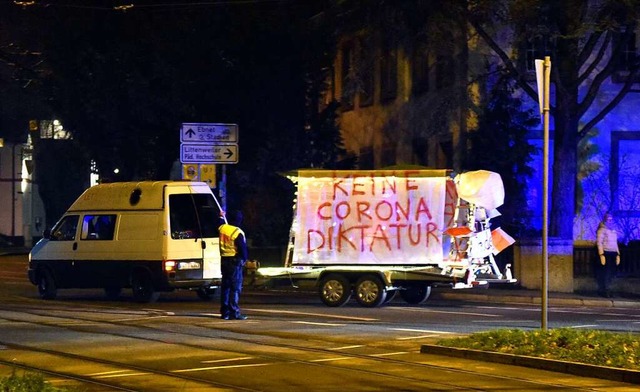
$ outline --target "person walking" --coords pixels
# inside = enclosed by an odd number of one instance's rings
[[[617,234],[612,213],[606,213],[599,225],[597,231],[597,247],[599,258],[599,264],[596,265],[596,279],[599,296],[611,298],[613,296],[610,290],[610,284],[616,272],[616,268],[620,263],[620,254],[618,246]]]
[[[240,320],[244,320],[248,317],[243,315],[239,306],[239,300],[242,289],[243,281],[243,268],[248,256],[245,234],[240,227],[243,218],[241,211],[232,211],[227,217],[227,223],[223,223],[219,228],[220,239],[219,237],[221,260],[221,271],[222,275],[221,294],[221,318],[227,320],[231,319]]]

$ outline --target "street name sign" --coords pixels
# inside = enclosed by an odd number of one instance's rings
[[[238,163],[238,144],[214,144],[192,143],[181,143],[181,163],[201,163],[205,164],[218,163]]]
[[[229,144],[238,143],[238,128],[237,124],[211,123],[183,123],[181,127],[180,140],[183,143],[225,143]]]

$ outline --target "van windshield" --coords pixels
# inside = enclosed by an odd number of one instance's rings
[[[218,228],[220,224],[220,214],[212,195],[206,194],[176,194],[169,195],[170,223],[171,235],[172,239],[203,238],[207,238],[218,237]]]

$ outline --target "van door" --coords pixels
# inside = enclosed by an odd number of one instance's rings
[[[201,279],[208,280],[221,278],[218,231],[220,213],[211,194],[203,193],[195,194],[169,194],[169,209],[171,240],[181,245],[172,247],[172,257],[178,257],[182,259],[197,258],[203,260]]]
[[[201,229],[201,235],[204,245],[202,250],[204,263],[203,274],[205,279],[217,279],[221,278],[221,260],[219,248],[219,233],[218,229],[221,223],[220,218],[220,212],[213,198],[215,196],[208,194],[193,195]]]
[[[48,267],[53,274],[57,287],[73,287],[73,264],[75,260],[78,246],[78,230],[79,215],[67,215],[60,219],[51,232],[49,236],[48,241],[43,247],[40,253],[36,255],[36,258],[41,265]]]
[[[113,245],[114,235],[116,225],[117,215],[113,213],[90,212],[82,215],[80,234],[74,267],[74,274],[80,287],[122,287],[124,279],[119,279],[120,274],[116,260],[120,260]]]

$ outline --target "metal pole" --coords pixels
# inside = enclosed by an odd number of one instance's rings
[[[227,180],[226,169],[226,165],[222,163],[222,173],[220,185],[220,194],[222,206],[223,211],[227,212],[227,197],[226,192],[227,194],[226,184]]]
[[[544,136],[543,159],[543,217],[542,240],[542,265],[543,269],[542,274],[542,310],[541,329],[545,331],[548,329],[548,272],[549,268],[548,261],[548,227],[549,199],[548,195],[549,183],[549,110],[550,71],[551,65],[550,57],[546,56],[544,60],[543,72],[544,80],[543,127]]]
[[[16,175],[15,152],[16,142],[12,146],[12,157],[11,155],[12,162],[12,166],[11,171],[12,169],[11,180],[11,192],[12,214],[12,223],[11,232],[12,240],[10,241],[15,241],[16,234],[15,230],[16,222],[16,202],[15,189]]]

